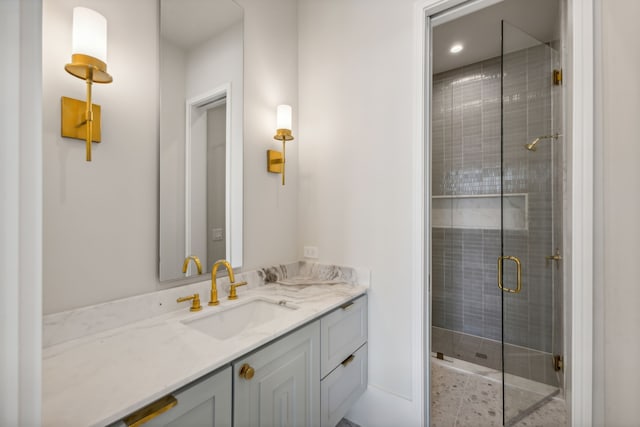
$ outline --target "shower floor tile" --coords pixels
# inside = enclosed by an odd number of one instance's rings
[[[444,361],[431,358],[431,410],[430,415],[432,427],[475,426],[502,426],[502,385],[500,381],[500,372],[484,367],[460,361]],[[516,423],[516,427],[563,427],[567,425],[567,419],[564,401],[557,398],[552,398]],[[544,384],[536,384],[524,379],[527,383],[526,389],[514,386],[509,387],[509,410],[512,416],[526,409],[534,402],[548,395],[554,389]]]

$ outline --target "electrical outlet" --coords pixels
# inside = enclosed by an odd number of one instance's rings
[[[303,249],[303,253],[305,258],[310,258],[315,259],[319,258],[318,248],[313,246],[305,246]]]

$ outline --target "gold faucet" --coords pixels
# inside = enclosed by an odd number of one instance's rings
[[[198,274],[198,275],[202,275],[202,265],[199,259],[196,255],[193,255],[186,258],[185,259],[183,265],[183,273],[186,273],[190,261],[193,260],[197,268]]]
[[[192,295],[187,297],[181,297],[177,299],[178,303],[186,301],[192,301],[192,304],[190,308],[190,311],[200,311],[202,308],[200,302],[199,295],[200,294],[196,293]]]
[[[227,260],[219,260],[214,263],[212,268],[211,277],[212,278],[211,285],[211,291],[210,300],[208,304],[211,306],[219,304],[217,293],[217,288],[216,279],[217,271],[220,265],[223,265],[227,269],[231,288],[229,299],[237,299],[237,295],[235,289],[238,286],[246,285],[248,283],[244,282],[235,283],[235,279],[232,267]]]

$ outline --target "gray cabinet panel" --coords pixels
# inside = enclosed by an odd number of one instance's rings
[[[319,359],[320,331],[319,322],[316,321],[234,363],[234,423],[235,427],[302,426],[318,426],[320,422],[320,396]],[[240,374],[242,368],[245,364],[249,365],[255,372],[253,377],[249,379],[243,378]]]
[[[172,394],[178,401],[177,405],[144,424],[145,427],[228,427],[232,425],[231,417],[232,413],[231,390],[232,386],[231,367],[227,367],[223,370],[192,383]],[[116,425],[123,426],[124,422]]]
[[[344,362],[339,365],[327,376],[321,381],[321,427],[333,427],[337,424],[366,389],[368,378],[368,363],[367,344],[365,344]]]
[[[367,341],[367,296],[365,295],[324,316],[321,320],[321,334],[322,338],[321,353],[321,377],[323,378],[358,348]]]

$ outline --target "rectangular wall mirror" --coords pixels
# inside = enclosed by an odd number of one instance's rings
[[[201,260],[204,274],[209,273],[214,262],[219,259],[228,259],[234,268],[242,266],[242,249],[243,195],[242,191],[243,121],[243,9],[232,0],[160,0],[160,63],[159,80],[160,100],[159,123],[160,146],[159,243],[159,279],[164,282],[188,279],[199,280],[195,264],[191,262],[185,274],[182,269],[185,258],[195,255]]]

